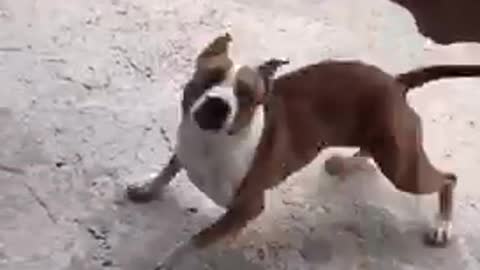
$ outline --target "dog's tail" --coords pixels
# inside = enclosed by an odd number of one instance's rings
[[[428,82],[444,78],[467,77],[480,77],[480,65],[436,65],[416,69],[400,74],[396,75],[396,80],[405,85],[406,87],[404,95],[412,88],[419,87]]]

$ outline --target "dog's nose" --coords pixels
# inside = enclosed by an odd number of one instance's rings
[[[228,103],[223,99],[219,97],[207,97],[206,99],[195,112],[193,116],[199,127],[204,130],[218,130],[222,128],[229,114],[231,109]]]

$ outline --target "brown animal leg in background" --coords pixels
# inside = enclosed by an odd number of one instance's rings
[[[447,45],[456,42],[480,42],[480,31],[478,27],[480,24],[480,18],[477,11],[480,10],[480,1],[474,0],[458,0],[454,1],[444,0],[390,0],[408,9],[414,18],[420,33],[430,38],[434,41],[443,45]]]
[[[241,196],[244,194],[239,194],[235,200],[234,198],[233,204],[221,218],[209,227],[206,228],[193,237],[193,240],[196,247],[200,248],[204,248],[216,242],[227,235],[234,236],[240,232],[248,223],[250,221],[254,219],[261,214],[264,208],[264,195],[263,191],[257,194],[248,194],[248,196]]]
[[[371,171],[374,167],[369,161],[370,156],[368,152],[363,152],[360,150],[352,156],[348,157],[344,157],[336,154],[327,159],[324,164],[325,171],[332,176],[337,176],[343,178],[353,173],[363,171]]]
[[[164,186],[168,185],[179,171],[182,167],[176,155],[177,154],[173,154],[170,159],[167,165],[163,168],[161,172],[155,176],[151,180],[146,183],[142,185],[128,186],[127,189],[127,195],[129,199],[135,202],[149,202],[156,198]]]
[[[444,173],[445,179],[445,185],[441,189],[438,194],[439,211],[437,219],[437,223],[435,227],[431,231],[426,234],[425,239],[425,243],[430,246],[435,247],[443,247],[447,245],[451,236],[452,225],[453,215],[453,195],[456,184],[457,179],[455,175],[451,173]]]

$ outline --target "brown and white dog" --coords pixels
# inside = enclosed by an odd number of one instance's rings
[[[235,235],[263,212],[265,191],[279,184],[292,174],[307,165],[325,148],[336,146],[359,147],[360,151],[353,157],[332,157],[325,162],[327,172],[339,174],[346,168],[348,159],[359,159],[373,158],[381,171],[398,190],[414,194],[427,194],[438,192],[439,202],[438,222],[427,235],[427,243],[433,246],[445,246],[450,239],[453,207],[453,191],[456,181],[455,174],[440,171],[433,166],[425,154],[422,142],[422,127],[420,117],[406,102],[406,94],[411,89],[433,80],[450,77],[480,76],[480,65],[444,65],[426,67],[395,76],[386,73],[374,66],[357,61],[326,61],[304,67],[273,79],[276,68],[288,62],[272,59],[257,67],[235,66],[228,54],[228,46],[231,36],[227,34],[214,40],[198,57],[196,71],[186,86],[182,103],[183,115],[178,131],[177,147],[167,166],[145,185],[129,187],[127,193],[133,201],[147,201],[153,198],[171,181],[181,168],[185,168],[191,181],[217,204],[226,208],[226,213],[210,226],[201,231],[179,247],[156,269],[170,269],[193,252],[199,251],[222,238]]]

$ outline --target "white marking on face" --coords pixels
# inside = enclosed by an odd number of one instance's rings
[[[227,73],[224,81],[205,92],[202,96],[195,101],[191,108],[190,115],[191,119],[201,105],[205,102],[207,98],[212,97],[217,97],[222,99],[228,104],[230,108],[230,112],[228,116],[224,126],[222,127],[222,131],[226,131],[232,124],[235,116],[238,110],[237,98],[234,92],[234,86],[235,76],[240,66],[235,64]]]

